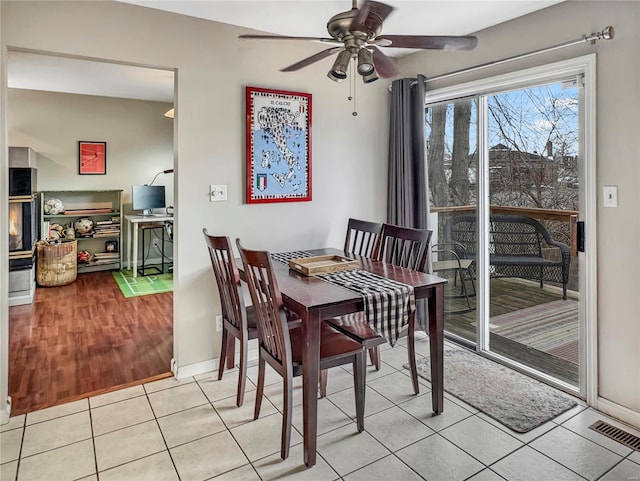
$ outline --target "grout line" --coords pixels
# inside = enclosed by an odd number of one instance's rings
[[[16,470],[15,477],[15,481],[18,481],[19,471],[22,459],[22,452],[24,444],[24,437],[26,432],[27,424],[26,426],[27,417],[26,413],[24,418],[22,432],[20,443],[20,447],[17,460]]]
[[[87,399],[87,404],[89,407],[89,420],[91,432],[91,439],[93,450],[94,464],[96,477],[97,481],[99,481],[100,477],[97,460],[97,452],[95,443],[95,439],[93,423],[92,414],[90,406],[90,403]]]
[[[628,456],[634,452],[633,448],[625,447],[632,451],[626,455],[622,455],[595,441],[563,425],[565,423],[557,425],[558,428],[562,428],[579,437],[585,440],[594,444],[599,447],[604,449],[616,455],[620,456],[624,458]],[[600,435],[604,439],[616,442],[618,442],[609,438],[600,433],[593,431],[595,433]],[[623,446],[625,446],[621,443],[617,443]]]
[[[555,463],[559,465],[583,479],[586,479],[581,475],[573,469],[565,465],[561,462],[559,460],[555,459],[543,452],[528,444],[526,444],[526,446],[540,454]],[[559,427],[556,427],[549,431],[549,432],[554,430],[558,428]]]
[[[180,474],[178,470],[172,455],[164,434],[162,430],[157,416],[150,399],[149,395],[143,384],[143,388],[145,392],[145,396],[152,412],[155,421],[164,443],[166,451],[169,456],[177,477],[179,481],[181,480]],[[178,412],[185,411],[183,410]]]

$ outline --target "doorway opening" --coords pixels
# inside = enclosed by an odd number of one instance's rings
[[[124,216],[132,214],[131,199],[132,185],[165,185],[168,206],[173,206],[175,197],[173,175],[158,175],[175,169],[173,120],[163,115],[173,106],[175,75],[173,70],[124,65],[94,59],[61,57],[40,52],[10,51],[8,57],[7,133],[9,145],[29,147],[37,158],[39,206],[47,195],[54,193],[66,205],[61,213],[38,213],[39,239],[65,235],[80,219],[88,217],[94,226],[87,236],[74,230],[78,253],[77,278],[73,283],[52,287],[36,287],[33,302],[11,306],[9,310],[9,394],[12,399],[12,416],[172,375],[170,369],[173,350],[173,292],[125,297],[113,276],[113,272],[127,272],[127,223]],[[107,147],[105,172],[100,175],[83,175],[80,166],[80,142],[104,143]],[[172,261],[173,223],[162,240],[151,237],[140,250],[147,253],[146,262]],[[119,200],[104,213],[94,203],[115,192]]]

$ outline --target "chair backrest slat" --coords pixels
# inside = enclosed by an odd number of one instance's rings
[[[399,266],[418,271],[424,271],[426,265],[432,231],[424,229],[416,229],[398,226],[384,223],[382,227],[382,232],[379,237],[373,253],[373,258]]]
[[[256,316],[259,343],[263,349],[267,351],[272,358],[285,367],[291,362],[291,350],[288,326],[284,306],[271,260],[268,252],[249,250],[242,247],[239,238],[236,241],[243,263],[246,281],[248,286]]]
[[[348,222],[347,232],[345,240],[344,251],[366,257],[371,257],[377,241],[382,229],[382,224],[373,222],[350,218]]]
[[[209,235],[206,229],[202,229],[205,237],[218,290],[221,302],[223,316],[234,326],[242,332],[246,334],[246,313],[243,296],[240,287],[240,278],[229,237],[223,236],[215,236]]]

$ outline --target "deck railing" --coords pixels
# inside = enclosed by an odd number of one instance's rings
[[[510,214],[521,215],[540,220],[546,220],[564,222],[569,223],[570,231],[570,244],[572,256],[577,256],[578,252],[577,245],[577,224],[579,212],[574,210],[545,209],[541,208],[516,207],[495,205],[491,205],[490,208],[491,213],[500,214]],[[467,213],[476,211],[477,207],[472,205],[466,206],[431,207],[431,212],[441,215],[449,215],[459,213]]]

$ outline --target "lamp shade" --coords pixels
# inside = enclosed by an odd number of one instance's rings
[[[166,112],[165,113],[164,115],[165,117],[173,119],[174,117],[174,108],[172,108]]]
[[[374,68],[369,74],[365,75],[363,75],[363,82],[366,84],[371,83],[375,81],[379,78]]]
[[[339,81],[347,78],[347,71],[350,59],[351,59],[351,53],[346,50],[342,50],[338,55],[329,73],[329,77]]]
[[[357,70],[359,74],[363,76],[371,74],[374,70],[373,58],[372,53],[368,49],[363,47],[359,50],[358,55],[358,63]]]

